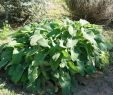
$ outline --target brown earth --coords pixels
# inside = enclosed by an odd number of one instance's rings
[[[75,90],[74,93],[74,95],[113,95],[113,66],[111,66],[108,71],[104,74],[102,72],[98,72],[98,73],[91,75],[93,76],[87,77],[82,79],[84,85],[78,85]]]

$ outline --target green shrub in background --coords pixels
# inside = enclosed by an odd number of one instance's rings
[[[90,74],[96,72],[94,71],[99,70],[105,68],[109,63],[108,44],[104,38],[101,34],[101,29],[99,26],[91,24],[88,22],[84,20],[76,21],[72,21],[68,19],[65,19],[61,21],[57,20],[53,20],[51,21],[45,20],[38,24],[39,23],[35,23],[28,25],[27,25],[17,31],[11,35],[10,34],[10,38],[9,42],[0,46],[0,69],[4,69],[9,77],[11,81],[17,84],[21,83],[22,84],[32,91],[36,91],[39,92],[43,90],[47,93],[48,92],[52,92],[48,94],[52,94],[53,95],[52,91],[57,93],[58,89],[56,88],[61,88],[62,90],[63,95],[70,95],[74,85],[76,79],[74,78],[75,74],[79,74],[83,76],[86,74]]]

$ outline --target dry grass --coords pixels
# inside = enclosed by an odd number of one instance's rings
[[[64,1],[65,0],[49,0],[48,4],[47,5],[47,11],[48,9],[46,16],[46,17],[51,19],[54,18],[59,18],[57,19],[62,18],[65,16],[69,16],[69,13],[66,9],[66,5]]]
[[[112,46],[113,44],[113,29],[108,27],[106,27],[103,32],[103,34],[108,41],[111,42]]]

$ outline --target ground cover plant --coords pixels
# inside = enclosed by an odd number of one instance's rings
[[[101,29],[99,26],[91,24],[88,22],[84,20],[76,21],[72,21],[68,19],[64,19],[62,20],[50,20],[52,21],[44,20],[39,23],[34,23],[27,25],[20,29],[14,32],[13,34],[9,35],[8,42],[0,45],[0,69],[4,69],[4,70],[9,77],[10,80],[16,84],[20,84],[34,92],[40,93],[40,92],[44,91],[50,95],[52,94],[52,95],[60,89],[62,89],[62,94],[65,95],[71,95],[72,90],[76,80],[75,75],[75,74],[79,74],[82,76],[93,73],[99,70],[106,68],[109,64],[109,55],[108,51],[110,48],[109,44],[107,42],[104,38],[101,33]]]

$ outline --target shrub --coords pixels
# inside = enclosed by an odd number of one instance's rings
[[[75,19],[77,18],[79,19],[81,18],[86,19],[91,22],[96,23],[101,23],[99,24],[108,23],[113,19],[113,10],[112,12],[113,8],[113,0],[65,0],[71,12]]]
[[[4,8],[5,10],[6,15],[6,19],[10,21],[10,23],[16,23],[14,22],[18,23],[22,23],[34,16],[37,15],[37,20],[40,16],[42,17],[46,11],[45,8],[45,4],[46,4],[45,0],[1,0],[0,3]]]
[[[96,70],[106,68],[107,65],[108,67],[109,62],[108,45],[105,40],[103,36],[101,34],[101,30],[99,26],[91,24],[88,22],[84,20],[76,21],[72,21],[68,19],[65,19],[61,21],[57,20],[53,20],[51,21],[45,20],[40,23],[39,24],[35,23],[28,25],[27,25],[20,29],[16,32],[11,35],[10,34],[10,38],[9,42],[0,46],[0,69],[4,69],[8,75],[11,81],[15,83],[20,83],[24,85],[22,86],[26,86],[31,89],[29,90],[36,91],[38,88],[38,91],[45,90],[50,92],[53,91],[57,91],[57,88],[62,88],[62,91],[63,95],[69,95],[72,90],[74,82],[77,79],[74,79],[75,74],[79,74],[83,76],[86,74],[90,74],[95,72]],[[52,90],[48,89],[51,88]],[[47,89],[44,88],[47,87]]]

